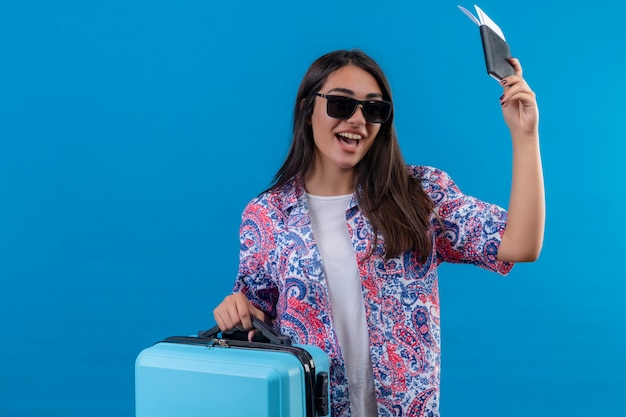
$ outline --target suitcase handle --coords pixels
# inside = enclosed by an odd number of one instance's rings
[[[289,336],[283,335],[275,331],[265,322],[253,316],[251,318],[252,324],[252,328],[259,331],[255,335],[252,341],[280,345],[291,346],[291,340]],[[232,329],[227,331],[220,331],[219,326],[215,325],[212,329],[198,332],[198,338],[209,339],[216,339],[218,335],[221,332],[221,339],[230,340],[237,340],[248,341],[248,330],[240,330]]]

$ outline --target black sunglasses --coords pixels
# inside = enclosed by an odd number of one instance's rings
[[[347,96],[331,95],[316,93],[317,96],[327,99],[327,112],[328,116],[338,119],[349,119],[356,111],[358,104],[362,106],[364,118],[371,123],[384,123],[390,118],[392,107],[392,102],[381,100],[369,100],[361,101]]]

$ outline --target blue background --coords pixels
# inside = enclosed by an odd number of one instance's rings
[[[212,309],[230,290],[237,270],[239,218],[245,203],[266,187],[285,156],[290,140],[292,105],[301,78],[312,60],[333,49],[358,47],[373,56],[386,71],[394,92],[397,128],[405,158],[411,163],[433,165],[448,171],[466,193],[507,206],[510,178],[510,140],[498,106],[501,89],[485,72],[478,30],[450,1],[240,1],[0,0],[0,416],[134,416],[134,360],[140,351],[168,335],[192,333],[213,326]],[[624,5],[613,1],[528,1],[516,3],[485,0],[479,4],[501,27],[538,97],[548,213],[544,249],[537,263],[517,265],[506,279],[471,266],[443,265],[440,276],[443,331],[442,416],[626,416],[626,339],[624,211],[621,201],[626,133],[623,76],[626,72]]]

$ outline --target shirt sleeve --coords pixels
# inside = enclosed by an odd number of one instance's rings
[[[232,292],[242,292],[250,301],[254,305],[263,311],[273,320],[276,315],[276,303],[278,299],[278,290],[272,272],[272,256],[275,246],[272,223],[268,208],[263,203],[263,199],[255,199],[247,205],[243,213],[240,229],[240,257],[238,275]]]
[[[496,259],[507,221],[507,211],[495,204],[485,202],[471,196],[463,194],[448,174],[443,171],[433,168],[428,168],[422,178],[424,189],[431,197],[435,205],[436,218],[432,220],[436,231],[435,244],[438,258],[443,262],[472,264],[491,271],[504,275],[509,273],[514,264],[500,261]]]

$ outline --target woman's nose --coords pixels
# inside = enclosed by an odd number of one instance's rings
[[[356,109],[354,113],[347,121],[351,124],[361,125],[365,125],[366,121],[363,111],[363,106],[362,104],[358,104]]]

